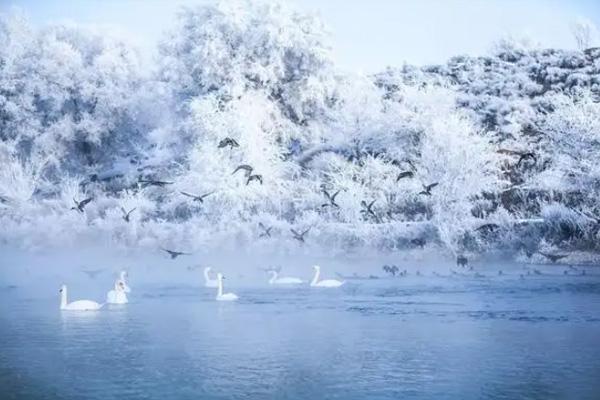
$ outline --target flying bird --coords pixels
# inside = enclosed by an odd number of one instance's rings
[[[121,209],[121,210],[123,214],[123,220],[127,221],[125,222],[130,222],[130,216],[132,212],[136,210],[136,208],[131,209],[130,211],[126,211],[122,206]]]
[[[171,259],[175,259],[180,256],[183,255],[191,255],[191,253],[187,253],[175,251],[170,250],[163,248],[160,249],[162,250],[169,254]]]
[[[528,159],[532,159],[535,166],[536,163],[537,165],[537,158],[533,152],[527,152],[520,154],[519,159],[516,165],[518,169],[519,166],[520,168],[521,163],[526,160]]]
[[[309,228],[307,229],[301,233],[300,233],[293,229],[290,229],[293,235],[293,238],[303,243],[305,242],[305,238],[304,240],[305,235],[309,232],[311,228]]]
[[[94,199],[90,197],[81,201],[77,201],[74,197],[73,200],[76,205],[76,206],[71,208],[71,210],[75,210],[83,214],[85,206],[93,200]]]
[[[475,230],[478,231],[482,232],[483,231],[489,232],[493,232],[499,228],[501,227],[497,224],[493,223],[486,223],[476,228]]]
[[[339,206],[335,201],[335,199],[340,192],[340,190],[339,190],[332,195],[330,195],[328,191],[324,189],[323,188],[323,193],[326,197],[328,199],[329,203],[326,203],[322,204],[322,207],[332,206],[333,207],[339,208]]]
[[[538,252],[542,255],[551,260],[552,263],[555,263],[561,259],[567,257],[567,254],[551,254],[540,252]]]
[[[423,191],[419,192],[419,194],[430,196],[432,195],[431,190],[439,184],[440,183],[436,182],[428,185],[423,185]]]
[[[219,148],[223,148],[229,146],[230,146],[230,149],[233,149],[235,147],[239,147],[239,143],[234,139],[227,137],[225,138],[219,142],[218,147]]]
[[[376,201],[376,199],[367,204],[365,200],[363,200],[361,201],[361,205],[363,208],[364,209],[360,211],[366,216],[366,215],[370,215],[372,216],[376,219],[378,218],[376,214],[372,208],[374,204]]]
[[[410,171],[403,171],[397,176],[396,181],[397,182],[404,178],[410,178],[414,177],[414,172]]]
[[[237,172],[241,170],[245,171],[246,178],[247,176],[248,178],[251,174],[253,170],[253,167],[247,164],[241,164],[243,165],[239,165],[233,172],[232,175],[236,174]]]
[[[197,202],[203,203],[204,199],[205,198],[210,195],[214,193],[214,191],[212,192],[206,193],[202,195],[196,195],[185,192],[182,191],[181,194],[185,196],[193,199],[193,201],[199,201]]]
[[[153,186],[164,187],[167,185],[173,184],[174,182],[167,181],[151,180],[143,179],[139,179],[138,182],[146,187],[149,186]]]
[[[95,279],[97,275],[98,275],[104,271],[100,269],[95,269],[97,270],[82,270],[81,272],[85,273],[91,279]]]
[[[259,222],[259,226],[262,230],[263,232],[258,236],[261,237],[271,237],[271,231],[273,227],[267,227],[261,222]]]
[[[263,184],[263,180],[262,175],[258,174],[254,174],[256,175],[251,175],[247,176],[247,178],[246,185],[255,180],[259,181],[261,185]]]

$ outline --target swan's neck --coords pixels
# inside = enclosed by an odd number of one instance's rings
[[[65,289],[63,289],[61,293],[61,301],[60,308],[62,309],[66,307],[67,303],[67,290]]]
[[[319,279],[320,274],[320,270],[318,269],[317,269],[315,270],[315,274],[311,283],[311,285],[316,285]]]
[[[209,270],[210,269],[205,269],[204,272],[205,281],[207,282],[210,281]]]
[[[219,279],[218,282],[218,292],[217,296],[219,297],[223,295],[223,284],[222,279]]]
[[[271,277],[269,281],[270,284],[273,284],[276,280],[278,276],[278,273],[276,271],[272,271],[270,272],[272,276]]]

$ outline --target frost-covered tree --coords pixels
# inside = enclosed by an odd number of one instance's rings
[[[133,125],[133,117],[129,112],[132,99],[141,85],[138,58],[134,51],[122,43],[103,34],[68,26],[55,26],[34,32],[23,18],[3,16],[0,21],[0,132],[3,142],[13,148],[15,155],[25,159],[50,161],[48,165],[59,168],[60,173],[81,173],[97,164],[106,164],[118,154],[126,154],[139,133]]]

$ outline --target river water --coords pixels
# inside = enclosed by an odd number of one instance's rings
[[[239,294],[238,303],[215,302],[215,290],[202,287],[201,270],[168,266],[167,274],[130,269],[130,303],[125,306],[110,306],[96,312],[60,312],[58,288],[62,282],[68,282],[70,300],[88,298],[101,301],[112,284],[115,271],[103,271],[93,275],[73,269],[46,266],[45,273],[38,273],[32,268],[21,268],[17,275],[4,270],[0,282],[0,399],[17,399],[357,399],[600,399],[600,271],[588,267],[585,275],[563,274],[564,267],[547,266],[540,275],[526,275],[521,266],[479,267],[480,277],[469,271],[454,276],[447,265],[423,270],[420,276],[410,268],[406,277],[349,281],[339,289],[269,287],[262,271],[230,272],[226,289]],[[323,268],[323,274],[333,278],[333,272]]]

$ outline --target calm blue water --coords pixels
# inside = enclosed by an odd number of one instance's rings
[[[5,273],[0,284],[0,399],[15,399],[345,399],[600,399],[600,275],[564,276],[554,269],[555,275],[518,277],[518,271],[506,277],[490,273],[484,278],[428,275],[369,281],[351,281],[342,289],[273,288],[261,283],[244,284],[244,277],[236,276],[228,280],[229,288],[240,296],[240,302],[223,304],[214,301],[214,290],[201,287],[200,272],[182,269],[158,276],[133,270],[130,274],[130,304],[93,313],[59,312],[58,285],[71,274],[70,301],[82,297],[100,300],[113,283],[110,272],[91,278],[72,271],[37,276],[31,271],[17,278]]]

